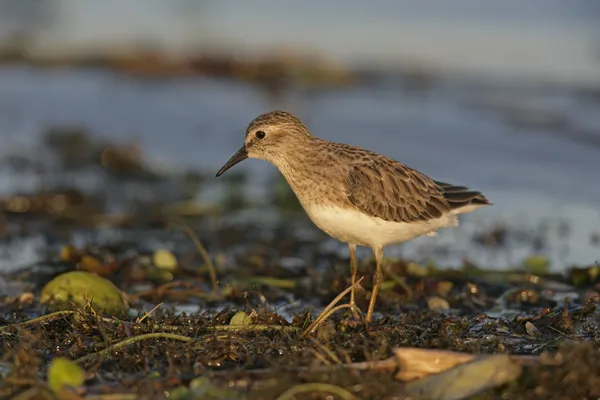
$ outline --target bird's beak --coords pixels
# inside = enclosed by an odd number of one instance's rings
[[[216,174],[217,178],[229,169],[240,162],[248,158],[248,153],[245,146],[244,146],[236,152],[223,166]]]

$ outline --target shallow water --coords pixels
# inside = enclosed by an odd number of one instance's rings
[[[552,267],[560,269],[571,263],[590,264],[597,260],[600,249],[591,243],[589,235],[600,230],[599,147],[573,139],[572,133],[584,131],[593,138],[600,139],[600,104],[577,94],[572,88],[555,88],[490,83],[486,85],[442,80],[429,91],[415,94],[404,92],[395,84],[311,93],[296,92],[276,105],[299,113],[316,136],[368,148],[399,160],[437,179],[482,190],[496,206],[464,216],[460,229],[441,232],[437,238],[423,238],[386,250],[386,255],[403,255],[423,260],[430,258],[436,248],[447,246],[452,250],[443,256],[446,265],[458,264],[465,257],[497,267],[517,262],[532,250],[529,246],[514,243],[509,253],[484,251],[471,241],[472,234],[500,222],[512,228],[531,232],[548,223],[547,247],[543,252],[552,258]],[[42,71],[22,67],[0,68],[0,131],[3,155],[18,151],[37,151],[34,144],[43,126],[66,123],[81,124],[108,138],[126,141],[138,139],[153,162],[170,168],[195,167],[213,174],[242,143],[245,127],[253,117],[273,107],[255,87],[246,84],[208,79],[182,79],[164,82],[134,80],[104,72],[64,70]],[[39,178],[0,170],[0,193],[38,188]],[[252,173],[251,196],[262,196],[261,186],[277,172],[267,163],[251,160],[244,167]],[[539,127],[509,124],[515,113],[529,117],[543,115],[559,116],[569,123],[558,127],[537,122]],[[35,244],[26,244],[17,256],[30,262],[29,252]],[[561,222],[569,224],[570,234],[564,239],[559,233]],[[332,240],[323,244],[344,252],[345,247]],[[83,178],[83,184],[94,185],[94,180]],[[219,189],[219,181],[215,179],[214,188]]]

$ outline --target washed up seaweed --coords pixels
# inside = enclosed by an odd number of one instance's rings
[[[37,288],[26,302],[21,296],[2,298],[2,353],[0,394],[4,397],[54,395],[48,369],[58,359],[70,360],[84,370],[87,379],[75,388],[61,387],[73,396],[99,398],[110,393],[155,398],[171,392],[194,397],[206,391],[233,398],[288,398],[307,395],[346,398],[372,398],[433,393],[437,386],[447,396],[430,398],[464,398],[475,393],[490,399],[517,396],[524,398],[540,398],[537,393],[546,393],[546,398],[561,398],[565,392],[593,396],[598,388],[575,377],[585,372],[588,383],[600,378],[588,372],[598,370],[598,330],[597,297],[589,295],[590,285],[570,286],[568,273],[560,282],[555,274],[540,275],[538,280],[515,279],[518,275],[529,276],[525,271],[505,273],[491,272],[489,281],[482,269],[474,279],[470,268],[462,269],[418,268],[397,260],[389,265],[395,277],[387,277],[378,316],[370,326],[348,310],[335,306],[349,290],[339,292],[336,297],[309,282],[303,283],[305,292],[298,295],[295,285],[282,285],[279,281],[238,279],[248,273],[242,269],[221,272],[216,265],[217,289],[213,292],[208,273],[176,267],[171,281],[166,284],[143,278],[151,271],[143,268],[136,279],[126,279],[121,268],[101,269],[104,279],[112,280],[131,301],[128,314],[120,316],[97,312],[92,300],[75,302],[63,311],[47,313]],[[445,379],[440,371],[423,372],[422,368],[440,365],[438,361],[414,365],[410,360],[426,360],[426,351],[439,358],[438,350],[446,350],[454,361]],[[511,355],[513,364],[491,358],[488,379],[477,378],[469,372],[450,372],[457,368],[482,373],[481,367],[466,365],[488,355]],[[546,389],[547,382],[564,375],[565,364],[573,368],[575,388],[567,386],[550,394]],[[283,293],[301,303],[304,298],[322,299],[319,305],[298,307],[298,311],[281,313]],[[329,281],[338,286],[349,284],[343,276],[324,270],[315,282]],[[88,249],[71,247],[60,252],[59,257],[91,257]],[[434,294],[452,306],[441,311],[427,302]],[[580,353],[584,347],[590,354],[574,367],[571,355]],[[106,260],[117,259],[114,248],[95,248],[93,254],[114,254]],[[557,299],[557,288],[569,291],[571,298],[549,301],[550,293]],[[162,249],[159,259],[182,260]],[[451,393],[444,382],[456,382],[461,389]],[[365,304],[369,288],[359,292],[359,304]],[[425,353],[404,358],[400,354],[413,349]],[[198,308],[191,312],[181,311],[193,303]],[[404,285],[392,285],[401,277]],[[288,280],[297,280],[293,271]],[[204,389],[197,388],[201,377]],[[488,293],[501,293],[495,299]],[[138,290],[148,284],[152,289]],[[27,316],[43,314],[32,319]]]
[[[96,173],[102,184],[85,190],[50,185],[36,192],[14,194],[0,199],[2,245],[11,249],[36,236],[44,242],[32,263],[11,266],[0,278],[0,399],[62,398],[77,399],[150,398],[201,399],[295,399],[309,398],[372,399],[408,398],[549,399],[594,398],[600,396],[600,360],[597,305],[600,287],[600,268],[596,264],[568,266],[559,273],[544,254],[546,230],[524,232],[505,225],[482,228],[470,239],[479,249],[509,253],[514,242],[529,249],[529,256],[507,264],[502,271],[465,259],[459,267],[398,257],[384,260],[385,277],[372,324],[366,325],[360,312],[346,306],[351,281],[347,254],[322,245],[326,236],[307,228],[308,222],[279,181],[274,181],[269,205],[277,218],[257,221],[247,216],[255,205],[238,189],[243,178],[234,176],[214,206],[199,200],[205,181],[202,171],[161,171],[149,165],[135,143],[104,143],[83,127],[54,127],[41,136],[52,160],[19,161],[20,167],[57,174]],[[356,304],[361,311],[367,309],[375,264],[367,255],[359,265]],[[154,190],[143,200],[126,185],[149,185],[170,190]]]

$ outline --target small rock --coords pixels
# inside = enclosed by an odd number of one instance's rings
[[[535,327],[535,325],[528,321],[525,325],[525,328],[529,336],[536,337],[542,336],[541,335],[541,333],[537,327]]]
[[[430,310],[437,311],[444,311],[449,310],[450,307],[448,301],[441,297],[436,296],[432,296],[427,298],[427,303]]]
[[[178,262],[175,256],[169,251],[161,249],[154,252],[153,257],[153,262],[156,267],[161,269],[165,269],[171,271],[177,268]]]

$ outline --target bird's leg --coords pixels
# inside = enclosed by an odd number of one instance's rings
[[[354,286],[356,282],[357,269],[356,252],[356,244],[349,244],[350,256],[351,279],[352,287],[350,295],[350,304],[353,309],[355,306],[355,288]]]
[[[356,282],[357,271],[356,248],[356,244],[349,244],[350,256],[351,278],[351,286],[349,307],[352,314],[355,319],[360,320],[361,318],[361,310],[357,307],[355,302]]]
[[[383,257],[383,248],[374,248],[373,251],[375,256],[376,262],[376,269],[373,280],[373,287],[369,305],[366,318],[366,322],[369,323],[372,321],[372,315],[374,308],[379,289],[382,283],[383,277],[382,265],[381,265]]]

